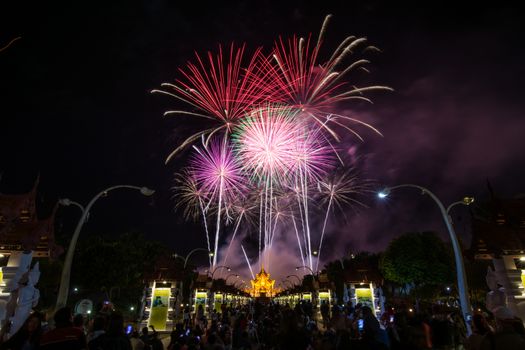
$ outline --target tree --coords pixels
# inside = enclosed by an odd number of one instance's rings
[[[92,236],[81,242],[78,246],[73,266],[72,286],[78,286],[80,294],[89,294],[104,293],[110,298],[114,305],[123,310],[129,310],[129,306],[136,306],[140,300],[144,289],[143,277],[145,272],[153,270],[157,257],[167,253],[167,248],[158,242],[146,240],[142,234],[133,233],[120,235],[117,239],[106,238],[98,236]]]
[[[325,270],[329,280],[333,283],[335,290],[335,294],[338,301],[341,302],[343,301],[344,292],[344,288],[345,278],[343,268],[340,260],[336,260],[330,262],[325,265]]]
[[[492,260],[485,260],[465,259],[465,267],[469,290],[469,296],[472,304],[483,305],[485,304],[486,295],[488,288],[486,280],[487,268],[492,266]]]
[[[422,232],[420,233],[406,233],[392,241],[383,255],[381,263],[381,269],[386,279],[405,286],[412,285],[420,290],[427,290],[429,286],[436,286],[452,283],[454,276],[454,267],[450,250],[446,244],[434,232]]]
[[[39,268],[42,273],[36,286],[40,292],[40,297],[38,307],[39,311],[51,309],[55,306],[57,295],[63,264],[62,260],[55,260],[48,258],[34,258],[34,261],[39,261]]]

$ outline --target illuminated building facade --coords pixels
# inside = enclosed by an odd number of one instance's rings
[[[258,274],[256,274],[255,279],[251,280],[251,287],[248,291],[251,296],[256,298],[263,297],[261,298],[268,297],[273,297],[277,292],[274,287],[275,281],[270,278],[270,274],[265,271],[263,266]]]
[[[515,315],[525,319],[525,196],[521,195],[510,198],[501,198],[496,195],[489,186],[491,196],[489,201],[475,209],[472,216],[472,239],[469,254],[474,260],[492,262],[492,266],[497,278],[497,282],[505,292],[507,305]]]
[[[167,256],[160,256],[155,263],[154,270],[149,272],[145,271],[144,276],[144,282],[146,286],[144,291],[141,308],[139,313],[140,327],[148,327],[152,326],[158,331],[167,331],[172,329],[176,322],[176,319],[181,312],[183,307],[180,290],[180,284],[182,277],[182,272],[178,269],[174,260]]]

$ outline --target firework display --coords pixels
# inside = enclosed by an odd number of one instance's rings
[[[207,238],[208,249],[214,253],[209,268],[214,269],[219,262],[226,263],[240,227],[258,236],[258,263],[271,270],[270,254],[275,236],[281,234],[293,235],[297,241],[298,261],[311,270],[318,269],[328,219],[333,210],[352,203],[360,203],[355,195],[365,192],[366,188],[348,168],[338,152],[341,148],[341,133],[349,133],[361,141],[360,127],[379,133],[374,127],[352,116],[338,113],[338,104],[350,100],[371,101],[364,93],[376,90],[391,90],[384,86],[357,86],[347,81],[354,70],[364,70],[368,60],[356,57],[378,49],[366,45],[366,38],[346,37],[325,62],[320,61],[320,53],[326,28],[331,16],[326,16],[317,41],[295,37],[288,39],[279,38],[269,54],[259,47],[249,58],[245,53],[245,45],[238,47],[232,44],[227,51],[220,46],[216,54],[209,52],[204,58],[196,54],[196,62],[191,62],[179,70],[181,76],[173,83],[162,84],[162,88],[154,91],[174,97],[188,105],[190,109],[167,111],[165,115],[187,115],[204,118],[203,128],[185,139],[168,157],[167,161],[183,150],[191,150],[188,166],[176,177],[177,206],[183,208],[186,217],[202,218]],[[221,237],[227,231],[231,236],[225,256],[218,256]],[[322,225],[315,226],[310,215],[314,212],[324,212]],[[240,246],[251,272],[252,268],[243,246]],[[216,231],[212,243],[209,233],[211,227]]]

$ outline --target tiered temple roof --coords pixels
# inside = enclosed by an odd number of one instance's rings
[[[255,279],[251,280],[251,287],[248,291],[252,297],[272,297],[276,294],[277,290],[274,289],[275,280],[270,279],[270,274],[265,271],[263,266],[261,266],[261,271],[255,275]]]
[[[42,219],[38,218],[36,207],[36,194],[38,183],[38,179],[29,193],[21,194],[6,194],[0,193],[0,254],[8,254],[13,251],[22,251],[33,250],[33,256],[38,257],[55,257],[62,252],[62,248],[56,245],[54,239],[54,220],[56,209],[56,205],[49,217]]]
[[[180,281],[184,277],[184,272],[180,262],[178,263],[176,259],[174,259],[167,255],[163,255],[156,259],[154,269],[151,271],[144,271],[144,278],[145,282],[150,282],[156,280],[176,280]]]

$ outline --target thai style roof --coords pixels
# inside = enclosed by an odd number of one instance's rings
[[[470,250],[470,254],[479,259],[489,259],[495,256],[525,251],[525,196],[519,196],[512,198],[499,198],[493,195],[490,201],[484,206],[475,211],[472,216],[472,237]]]
[[[183,277],[183,270],[181,264],[176,260],[172,258],[168,255],[164,255],[157,258],[153,271],[144,271],[144,280],[148,282],[156,280],[175,280],[180,281]]]
[[[33,250],[36,257],[56,257],[63,251],[61,247],[55,244],[54,228],[55,216],[57,206],[56,204],[51,214],[46,219],[39,219],[36,206],[36,199],[37,187],[39,182],[37,178],[33,187],[29,192],[21,194],[10,194],[0,193],[0,253],[4,254],[13,251],[22,251]]]
[[[259,273],[257,273],[255,277],[251,282],[250,294],[254,297],[258,297],[263,294],[268,297],[272,296],[277,292],[274,288],[275,280],[271,280],[270,274],[265,271],[262,265]]]

